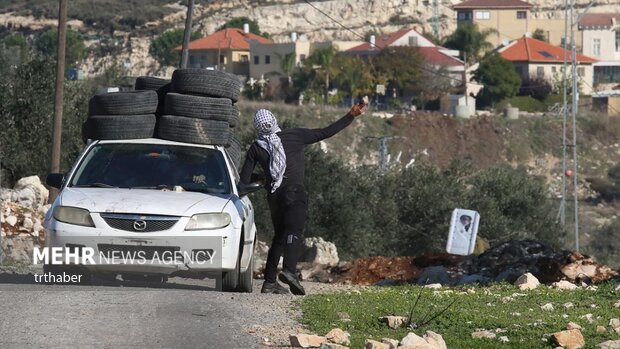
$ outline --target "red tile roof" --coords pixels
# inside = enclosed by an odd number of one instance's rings
[[[347,52],[351,52],[353,53],[358,52],[371,51],[375,50],[380,51],[382,48],[390,46],[394,42],[408,33],[415,29],[409,28],[404,28],[392,33],[384,35],[377,35],[375,41],[375,45],[374,49],[368,41],[360,45],[347,50]]]
[[[546,42],[527,37],[524,37],[512,42],[504,49],[500,51],[500,55],[505,59],[515,62],[530,62],[553,63],[563,63],[565,50],[561,47],[554,46]],[[594,63],[598,61],[590,57],[579,54],[577,54],[577,61],[580,63]],[[566,51],[567,59],[570,60],[571,51]]]
[[[245,50],[249,51],[251,41],[255,41],[261,43],[274,43],[270,40],[252,33],[244,33],[243,30],[236,28],[228,28],[216,32],[207,36],[190,42],[189,46],[189,50],[231,49],[241,50]],[[174,50],[181,50],[181,45]]]
[[[533,7],[533,5],[521,0],[467,0],[453,6],[453,9],[517,9],[529,9]]]
[[[613,24],[613,20],[615,19],[616,23],[620,25],[620,13],[588,13],[583,16],[579,22],[579,28],[611,28]]]
[[[462,66],[465,64],[458,59],[440,51],[441,47],[416,47],[426,62],[439,66]]]

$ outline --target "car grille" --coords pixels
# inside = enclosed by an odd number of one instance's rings
[[[127,258],[132,258],[138,260],[152,260],[157,254],[157,259],[164,261],[169,260],[173,257],[181,261],[183,260],[183,254],[179,253],[175,255],[175,251],[180,251],[180,247],[168,246],[141,246],[125,245],[103,244],[98,244],[98,248],[101,255],[110,259],[115,258],[120,259]]]
[[[110,227],[121,230],[135,232],[154,232],[167,230],[173,227],[178,221],[180,217],[170,216],[150,216],[146,215],[142,216],[138,215],[112,214],[101,214],[101,216]]]

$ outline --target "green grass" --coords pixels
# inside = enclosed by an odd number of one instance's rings
[[[616,290],[617,283],[600,284],[595,290],[581,289],[573,291],[559,291],[543,286],[531,291],[521,291],[511,285],[501,284],[488,287],[460,288],[436,290],[425,289],[413,317],[419,323],[425,314],[437,312],[456,300],[454,304],[441,316],[426,326],[415,330],[403,328],[395,330],[380,322],[379,317],[389,315],[407,316],[420,288],[416,286],[373,288],[360,292],[347,292],[306,296],[300,304],[303,315],[302,322],[319,335],[324,335],[332,328],[339,327],[352,334],[352,348],[362,348],[367,337],[377,340],[386,337],[401,340],[410,330],[421,336],[428,329],[442,335],[449,348],[553,348],[548,341],[550,334],[564,329],[570,320],[582,326],[582,332],[586,340],[586,348],[596,348],[598,344],[607,340],[620,338],[608,325],[610,319],[620,317],[620,310],[612,305],[620,300],[620,291]],[[494,331],[499,328],[506,331],[498,334],[496,339],[473,339],[470,334],[480,328]],[[351,322],[342,322],[338,316],[339,311],[349,314]],[[556,310],[543,312],[540,306],[551,302]],[[596,332],[596,325],[607,326],[607,332],[602,334]],[[593,324],[580,317],[586,314],[593,314]],[[499,340],[499,336],[507,336],[510,342],[504,343]],[[571,302],[574,306],[568,309],[562,305]]]

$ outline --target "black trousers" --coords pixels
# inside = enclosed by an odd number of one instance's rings
[[[296,265],[301,256],[303,240],[303,231],[306,219],[308,204],[308,197],[303,185],[287,185],[289,186],[279,188],[273,193],[268,194],[268,201],[275,233],[268,254],[265,272],[265,280],[268,282],[276,282],[277,267],[280,259],[283,254],[283,269],[296,274]]]

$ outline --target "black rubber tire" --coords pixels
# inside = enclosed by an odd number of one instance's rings
[[[236,265],[234,270],[225,272],[222,273],[222,291],[227,292],[232,292],[236,291],[239,284],[240,268],[239,261],[237,261]]]
[[[242,158],[243,156],[241,144],[239,140],[233,135],[230,140],[229,143],[230,143],[228,147],[226,147],[226,151],[230,157],[234,165],[237,169],[240,169]]]
[[[230,99],[224,98],[202,97],[203,96],[186,95],[175,93],[167,93],[165,100],[165,115],[173,115],[212,120],[228,121],[233,113],[232,103]]]
[[[152,113],[145,115],[94,115],[89,117],[87,121],[88,124],[86,128],[88,135],[84,138],[91,139],[103,140],[114,139],[134,139],[153,138],[155,129],[156,117]]]
[[[253,293],[253,282],[254,260],[254,255],[253,251],[250,258],[250,262],[248,268],[245,272],[240,272],[239,277],[238,285],[236,291],[244,293]]]
[[[217,70],[197,69],[181,69],[175,70],[172,76],[172,82],[171,91],[177,93],[192,94],[213,97],[229,98],[233,101],[238,101],[240,95],[240,91],[242,86],[240,81],[235,75]]]
[[[133,91],[106,93],[93,96],[89,102],[89,115],[135,115],[154,114],[158,106],[158,94],[154,91],[146,90],[144,91]]]
[[[230,115],[229,122],[229,126],[231,127],[235,127],[238,125],[240,117],[240,112],[239,107],[235,104],[233,104],[232,107],[232,112]]]
[[[221,145],[226,146],[229,141],[229,127],[228,122],[224,121],[209,120],[179,116],[167,115],[160,117],[157,131],[160,138],[174,141],[199,144]]]
[[[170,80],[161,78],[146,76],[141,76],[136,79],[134,87],[135,90],[153,90],[157,91],[157,90],[170,83]]]

